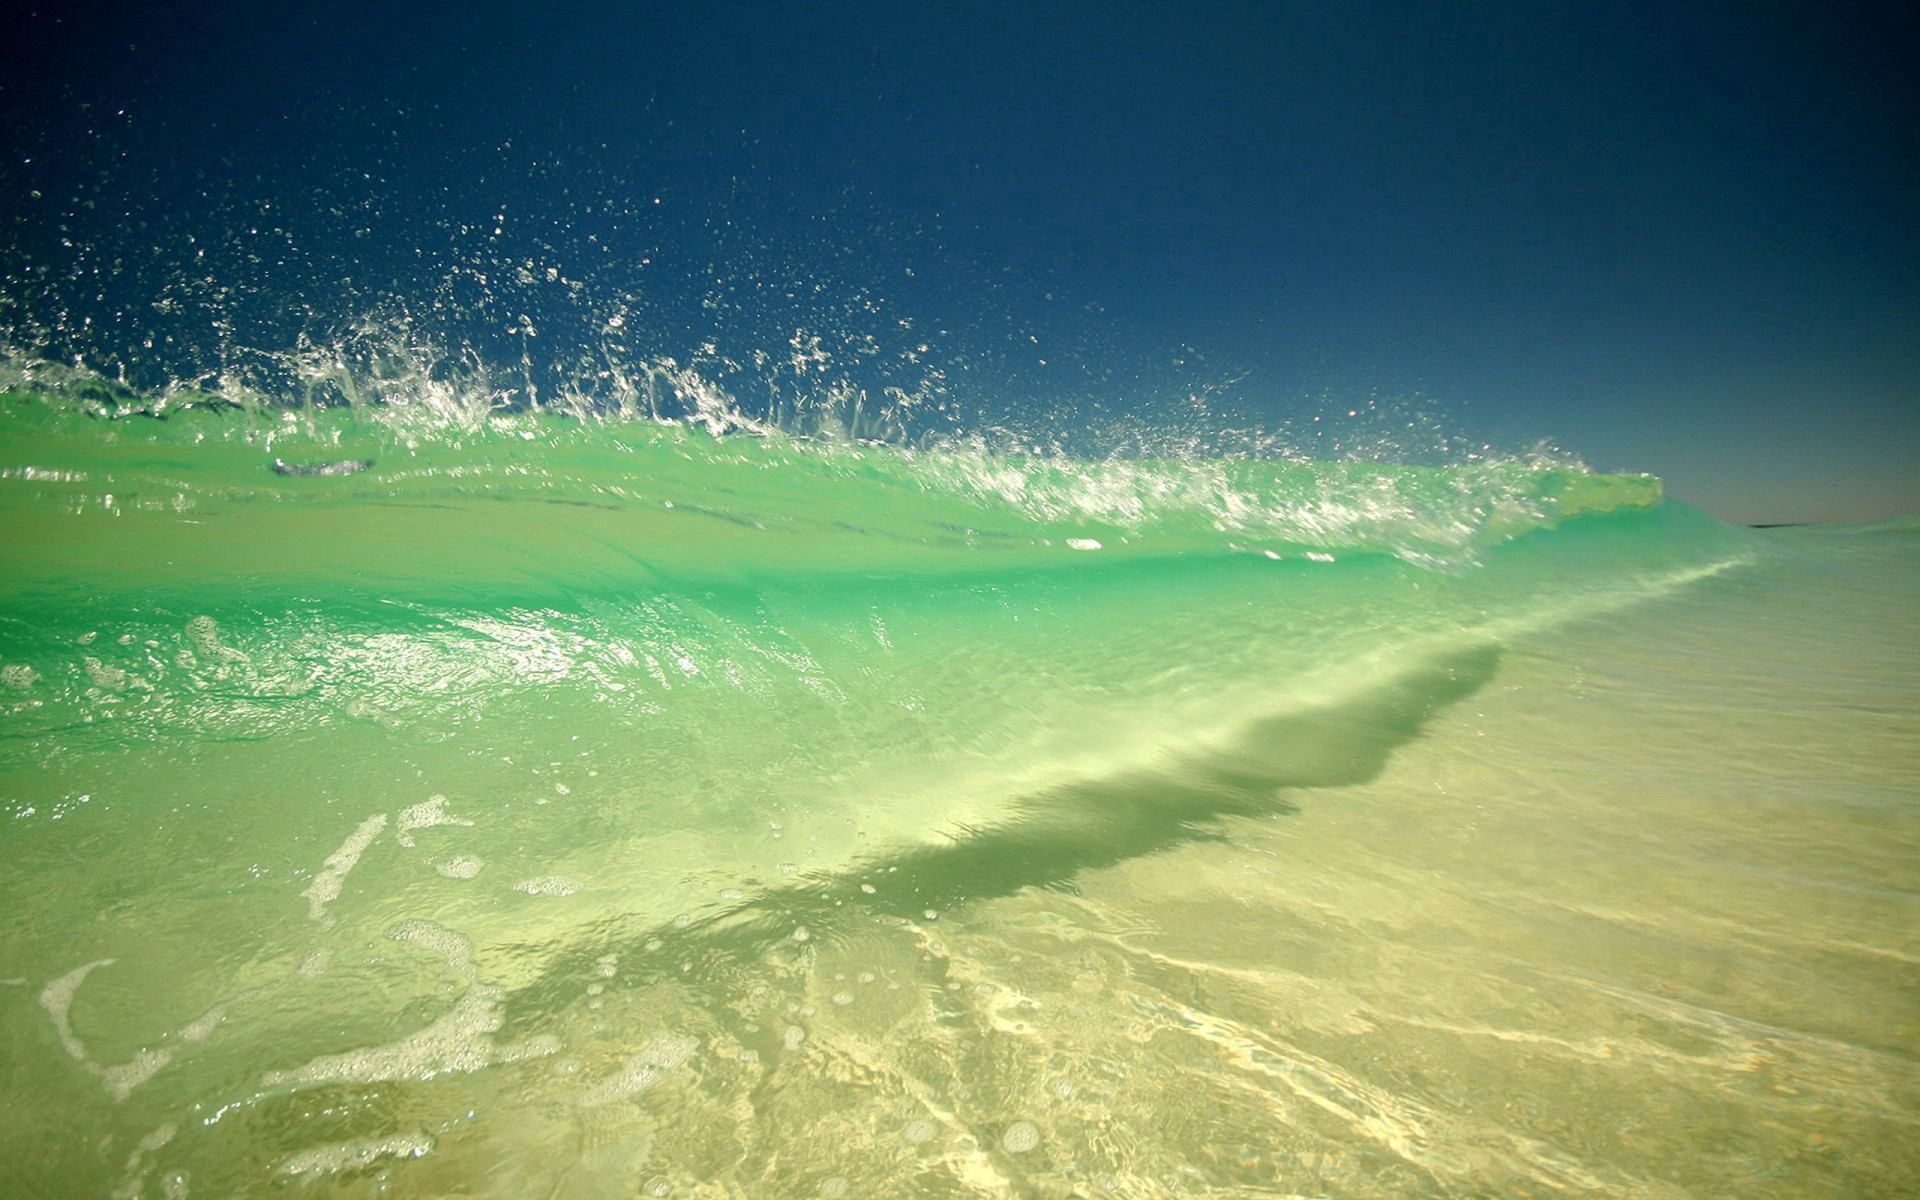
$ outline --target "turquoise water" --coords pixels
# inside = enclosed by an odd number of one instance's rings
[[[177,405],[138,412],[16,390],[0,401],[0,824],[5,836],[0,1171],[16,1195],[962,1196],[1905,1195],[1917,1187],[1918,891],[1920,524],[1745,531],[1662,496],[1658,481],[1524,459],[1438,467],[1194,457],[1090,459],[953,442],[905,448],[751,426],[503,412],[424,422],[398,410]]]

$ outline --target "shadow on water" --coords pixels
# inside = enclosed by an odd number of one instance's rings
[[[1421,661],[1342,701],[1254,719],[1223,743],[1177,755],[1163,764],[1056,787],[1016,799],[1001,821],[953,830],[950,841],[857,860],[840,871],[814,873],[709,917],[634,934],[629,929],[570,948],[519,996],[524,1000],[554,1001],[590,974],[599,955],[647,949],[640,957],[673,964],[732,961],[763,954],[804,927],[810,938],[832,939],[853,924],[878,918],[912,920],[1031,887],[1070,888],[1077,874],[1198,841],[1221,839],[1219,817],[1286,815],[1299,811],[1285,795],[1291,790],[1359,785],[1378,777],[1397,748],[1416,740],[1437,714],[1480,689],[1495,675],[1501,651],[1485,645]]]

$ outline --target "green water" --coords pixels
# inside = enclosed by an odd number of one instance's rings
[[[193,409],[112,419],[17,393],[0,400],[0,897],[10,918],[0,940],[0,1181],[20,1196],[1910,1195],[1919,1186],[1920,794],[1920,527],[1738,531],[1660,495],[1657,482],[1522,462],[1439,468],[1225,461],[1101,462],[708,433],[679,426],[516,415],[423,430],[370,414]]]

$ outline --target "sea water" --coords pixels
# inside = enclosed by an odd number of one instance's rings
[[[1920,1189],[1920,524],[1745,531],[1662,496],[1658,481],[1524,459],[1433,467],[1193,456],[1089,458],[964,443],[891,444],[696,421],[509,410],[423,428],[372,407],[85,403],[18,382],[0,401],[0,1170],[6,1196],[1904,1196]]]

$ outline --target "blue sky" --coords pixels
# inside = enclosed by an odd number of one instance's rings
[[[1441,4],[1003,5],[419,6],[321,3],[286,13],[239,5],[150,12],[133,5],[85,5],[29,18],[5,60],[7,278],[14,307],[103,305],[102,275],[136,297],[194,247],[225,244],[238,289],[263,298],[261,326],[318,308],[325,288],[421,288],[411,270],[501,212],[520,253],[577,259],[591,243],[600,274],[672,265],[742,298],[761,277],[833,278],[842,322],[872,300],[955,330],[956,355],[999,364],[1007,387],[1150,409],[1157,390],[1228,380],[1235,412],[1277,424],[1380,399],[1511,450],[1549,441],[1603,468],[1653,471],[1678,495],[1739,521],[1869,518],[1920,509],[1920,109],[1910,77],[1916,19],[1904,5]],[[658,337],[699,339],[699,304],[658,302]],[[265,220],[292,248],[274,258],[240,236]]]

